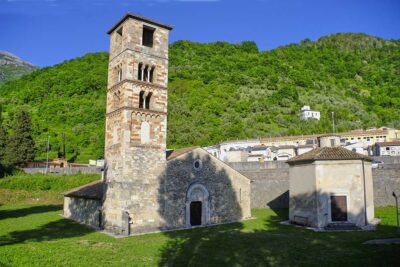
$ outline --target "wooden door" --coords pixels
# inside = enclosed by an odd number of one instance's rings
[[[197,225],[201,225],[202,221],[201,219],[202,217],[202,202],[200,201],[194,201],[190,203],[190,224],[193,226]]]
[[[332,196],[330,197],[331,201],[331,217],[332,221],[347,221],[347,197],[345,196]]]

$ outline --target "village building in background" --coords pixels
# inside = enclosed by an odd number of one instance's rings
[[[320,111],[315,110],[311,110],[310,106],[305,105],[305,106],[302,107],[300,111],[300,118],[303,120],[307,120],[311,119],[320,120]]]
[[[285,136],[258,138],[260,139],[227,141],[213,146],[203,148],[224,162],[231,162],[284,161],[307,152],[316,147],[318,143],[318,137],[324,134],[315,134],[311,135]],[[380,128],[372,128],[365,130],[354,130],[337,134],[340,138],[340,145],[350,151],[369,156],[399,156],[398,142],[400,142],[400,130],[384,127]]]
[[[372,150],[375,156],[400,156],[400,141],[393,141],[391,142],[378,142],[374,144]]]

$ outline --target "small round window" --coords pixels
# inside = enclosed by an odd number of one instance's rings
[[[197,159],[199,160],[194,161],[193,166],[194,169],[196,170],[200,170],[202,168],[202,164],[201,160]]]

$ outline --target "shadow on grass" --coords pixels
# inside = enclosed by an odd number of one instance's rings
[[[262,220],[263,225],[259,225],[257,221],[252,222],[236,223],[211,227],[164,233],[172,239],[161,249],[161,259],[158,266],[323,266],[396,266],[400,258],[400,246],[384,246],[364,245],[360,244],[369,239],[396,235],[396,227],[381,225],[378,231],[372,232],[331,232],[319,233],[303,228],[292,226],[282,225],[278,222],[288,219],[288,209],[276,209],[277,213]],[[245,227],[245,223],[251,225],[255,223],[253,227]]]
[[[87,234],[93,232],[94,230],[79,224],[67,219],[60,219],[60,220],[48,223],[38,228],[27,230],[10,232],[8,235],[0,237],[0,246],[11,245],[26,242],[26,241],[35,242],[49,241],[59,239],[69,238],[82,236]]]
[[[26,208],[11,210],[0,210],[0,220],[2,219],[15,218],[21,217],[33,214],[49,212],[60,210],[62,209],[62,205],[45,205],[41,206],[34,206]]]

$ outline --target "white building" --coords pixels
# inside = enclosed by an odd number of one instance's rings
[[[231,150],[226,152],[226,162],[247,162],[249,157],[249,154],[247,150],[241,149],[243,150]]]
[[[214,156],[223,161],[227,162],[228,160],[228,156],[227,154],[229,151],[240,150],[248,149],[250,147],[256,146],[261,144],[260,140],[256,139],[254,140],[244,140],[230,141],[224,142],[218,145],[208,147],[204,147],[204,149]]]
[[[368,145],[364,145],[366,144],[363,142],[356,142],[352,143],[346,143],[343,147],[349,150],[360,154],[366,155],[370,154],[368,152]]]
[[[300,115],[301,119],[304,120],[313,119],[320,120],[320,112],[318,111],[312,110],[309,108],[311,107],[306,105],[301,108]]]
[[[316,147],[316,145],[312,144],[307,144],[305,145],[299,145],[296,147],[297,151],[296,155],[301,155],[309,151],[310,151]]]
[[[393,141],[391,142],[377,142],[374,146],[374,155],[377,156],[400,156],[400,141]]]

